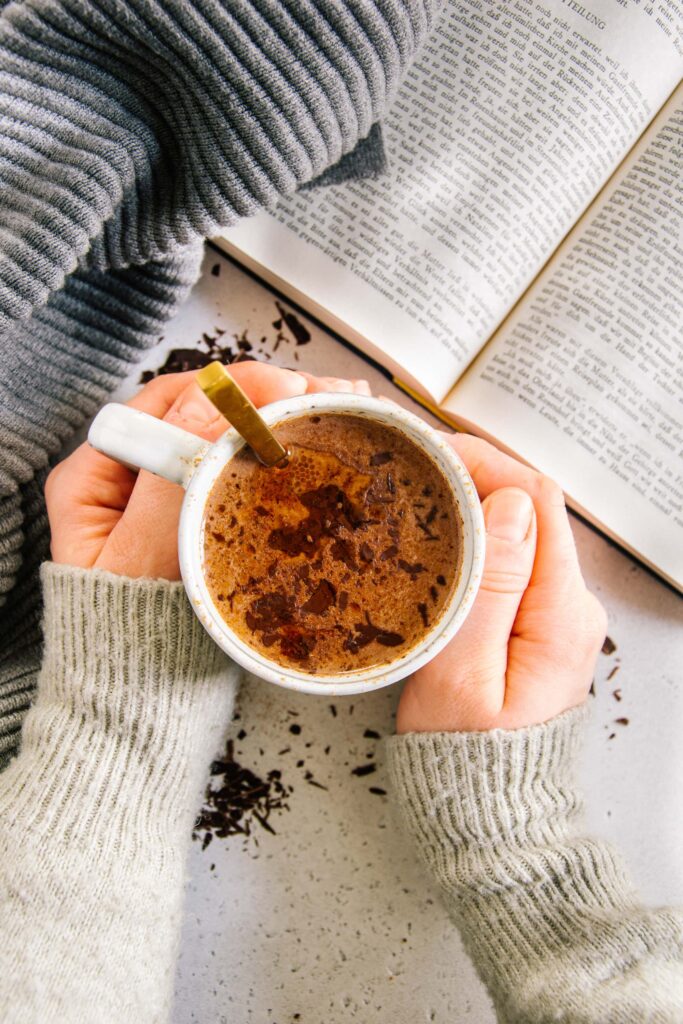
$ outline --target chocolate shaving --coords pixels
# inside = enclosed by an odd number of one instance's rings
[[[215,837],[222,838],[238,834],[249,837],[254,821],[271,834],[276,834],[268,819],[273,812],[289,809],[287,801],[288,792],[281,780],[281,771],[271,770],[264,779],[235,761],[233,740],[229,740],[223,757],[213,762],[210,769],[211,779],[205,793],[203,805],[195,822],[192,835],[193,840],[200,841],[205,850]]]
[[[368,563],[373,561],[373,551],[369,544],[363,542],[360,547],[360,551],[359,551],[361,559]]]
[[[368,614],[366,612],[366,622],[354,624],[355,633],[350,631],[344,643],[344,648],[352,653],[357,653],[359,649],[374,641],[383,646],[391,647],[398,646],[404,642],[405,638],[399,634],[377,627],[372,623]]]
[[[355,776],[360,777],[366,776],[375,772],[377,767],[375,763],[361,765],[351,770],[351,774]]]
[[[379,452],[372,455],[369,461],[371,466],[381,466],[393,460],[393,453],[387,451],[383,452]]]
[[[617,650],[617,646],[612,639],[608,636],[606,636],[602,646],[601,652],[606,655],[611,655]]]
[[[336,604],[336,591],[332,584],[323,578],[319,583],[307,601],[303,604],[301,609],[304,613],[320,615]]]
[[[364,738],[379,740],[381,738],[379,733],[377,731],[367,728],[363,734]]]
[[[418,611],[422,620],[423,624],[425,628],[429,626],[429,622],[427,610],[427,605],[421,602],[417,604]]]
[[[416,524],[419,529],[424,533],[427,540],[438,540],[438,536],[433,533],[426,521],[424,521],[415,513]]]
[[[323,537],[336,536],[342,529],[355,530],[364,524],[362,519],[345,493],[334,484],[326,484],[300,495],[301,502],[308,510],[308,516],[301,522],[294,526],[283,526],[272,531],[268,539],[268,545],[293,557],[303,553],[311,559],[317,551]],[[356,568],[355,559],[349,548],[337,548],[337,554],[332,547],[333,556],[345,562],[349,567]]]
[[[316,644],[316,639],[314,635],[298,631],[286,631],[279,637],[280,649],[283,655],[292,660],[299,661],[303,661],[307,660]]]
[[[381,553],[380,557],[380,561],[385,561],[388,559],[393,557],[398,554],[398,547],[394,544],[387,548]]]
[[[330,552],[333,558],[344,563],[349,569],[357,569],[357,565],[352,545],[346,541],[341,539],[336,539],[330,548]]]
[[[281,319],[272,325],[279,331],[283,322],[291,332],[298,346],[304,345],[311,341],[311,333],[292,311],[286,311],[277,300],[275,304],[280,314]]]
[[[410,575],[412,581],[416,581],[418,574],[426,571],[426,567],[420,563],[411,564],[402,559],[398,559],[398,565],[402,570]]]
[[[291,597],[280,591],[263,594],[252,603],[246,614],[246,621],[249,628],[253,631],[259,630],[269,632],[281,626],[291,623],[294,616],[293,602]]]

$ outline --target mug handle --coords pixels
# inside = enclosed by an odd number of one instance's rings
[[[144,469],[186,488],[198,462],[210,446],[209,442],[191,433],[132,407],[116,403],[109,403],[100,410],[91,424],[88,435],[88,443],[98,451],[133,469]]]

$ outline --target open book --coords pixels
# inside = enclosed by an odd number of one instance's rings
[[[384,131],[393,166],[385,178],[313,189],[281,202],[275,210],[243,221],[216,242],[225,250],[391,371],[398,381],[453,422],[492,441],[558,480],[575,508],[680,590],[683,585],[683,0],[512,0],[508,4],[452,0],[396,97]]]

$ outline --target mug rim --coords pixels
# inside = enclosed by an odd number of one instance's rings
[[[199,460],[187,487],[179,522],[179,557],[182,579],[194,612],[217,645],[246,670],[270,682],[299,692],[335,696],[375,690],[404,678],[432,659],[458,631],[470,611],[480,584],[484,564],[485,530],[480,504],[474,484],[463,462],[448,443],[425,421],[399,406],[370,397],[351,393],[327,392],[280,400],[258,410],[269,425],[316,412],[353,414],[393,426],[415,443],[435,462],[451,487],[462,522],[462,560],[459,579],[439,617],[422,639],[395,661],[350,672],[324,675],[301,672],[267,658],[240,638],[223,619],[213,601],[203,572],[204,512],[209,495],[220,473],[246,443],[232,426],[215,442],[207,447]]]

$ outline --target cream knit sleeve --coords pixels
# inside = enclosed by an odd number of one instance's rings
[[[683,1020],[683,913],[672,910],[651,911],[641,906],[619,858],[607,844],[584,836],[579,829],[580,801],[571,777],[585,710],[579,709],[564,714],[546,724],[512,732],[409,734],[389,740],[389,763],[395,797],[426,864],[442,888],[449,911],[494,1002],[500,1021],[506,1024],[680,1024]]]
[[[205,773],[230,717],[239,670],[212,644],[193,614],[180,584],[127,579],[106,573],[46,564],[43,568],[45,648],[36,701],[24,724],[21,752],[0,778],[0,1019],[6,1024],[147,1024],[166,1020],[171,1000],[182,900],[184,864]]]

